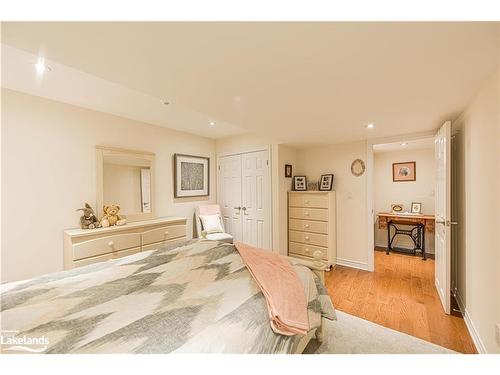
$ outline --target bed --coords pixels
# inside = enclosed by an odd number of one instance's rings
[[[293,265],[302,282],[306,296],[310,330],[307,335],[284,336],[276,333],[271,329],[265,298],[246,267],[234,245],[215,241],[203,240],[193,240],[165,246],[119,259],[43,276],[25,281],[2,284],[1,289],[1,308],[2,330],[16,337],[44,338],[44,342],[30,347],[28,351],[47,353],[300,353],[315,335],[321,338],[322,318],[335,319],[335,313],[329,297],[319,277],[306,266],[298,264]],[[9,347],[3,346],[4,353],[24,349]]]

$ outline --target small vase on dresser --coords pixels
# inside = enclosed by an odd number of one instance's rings
[[[315,256],[320,256],[331,268],[336,262],[336,196],[334,191],[290,191],[288,194],[288,255],[292,257],[313,261]]]

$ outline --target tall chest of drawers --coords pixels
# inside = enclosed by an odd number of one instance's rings
[[[64,269],[69,269],[127,256],[143,251],[155,249],[164,244],[171,244],[185,240],[187,236],[186,218],[178,217],[165,217],[142,221],[132,222],[122,226],[94,229],[72,229],[64,231]]]
[[[312,260],[314,252],[321,252],[321,257],[330,267],[336,263],[336,199],[335,192],[309,191],[305,192],[293,191],[288,192],[288,252],[289,256],[303,259]]]

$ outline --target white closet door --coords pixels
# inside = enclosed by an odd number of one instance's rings
[[[232,156],[221,157],[219,160],[219,192],[218,199],[221,209],[226,232],[232,235],[236,241],[242,241],[241,228],[241,159],[241,155],[234,155]]]
[[[246,153],[241,155],[242,169],[242,241],[247,244],[261,248],[271,249],[270,237],[271,239],[270,230],[271,226],[270,219],[270,193],[268,155],[268,151],[259,151],[257,152]]]

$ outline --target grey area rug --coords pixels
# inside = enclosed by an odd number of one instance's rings
[[[332,321],[324,319],[324,337],[323,341],[320,345],[316,340],[312,340],[305,349],[304,353],[309,354],[457,354],[456,352],[420,339],[379,325],[368,321],[342,312],[337,310],[338,321]]]

